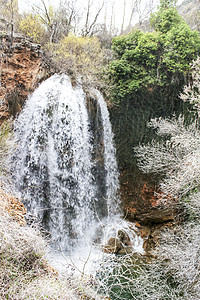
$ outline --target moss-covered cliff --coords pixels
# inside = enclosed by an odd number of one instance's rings
[[[178,115],[181,113],[188,114],[188,110],[186,106],[178,97],[176,98],[166,95],[166,91],[156,89],[158,90],[146,93],[135,93],[125,101],[113,107],[110,111],[111,120],[115,137],[115,141],[117,152],[117,156],[120,173],[122,201],[125,213],[131,219],[136,219],[145,223],[157,223],[172,220],[175,213],[167,208],[160,209],[157,205],[159,199],[154,195],[157,179],[150,174],[144,174],[137,168],[137,160],[133,149],[140,144],[149,142],[156,137],[155,131],[147,126],[147,124],[151,118],[170,117],[174,114]]]

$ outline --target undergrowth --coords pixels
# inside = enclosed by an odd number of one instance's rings
[[[7,160],[12,148],[13,144],[13,123],[11,119],[10,120],[4,121],[2,125],[0,127],[0,176],[6,175],[5,174],[8,168],[8,162]]]
[[[71,277],[60,277],[57,272],[50,266],[48,264],[45,259],[45,254],[47,251],[48,246],[46,241],[38,229],[27,225],[23,226],[20,225],[6,214],[0,214],[0,299],[17,300],[23,300],[27,299],[32,300],[50,299],[55,300],[59,299],[63,300],[90,299],[99,299],[95,291],[87,287],[85,282]]]

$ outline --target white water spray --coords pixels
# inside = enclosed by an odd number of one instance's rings
[[[13,165],[16,186],[21,190],[28,212],[40,221],[50,234],[54,248],[64,251],[71,251],[93,245],[98,241],[99,245],[106,242],[115,227],[115,233],[120,227],[126,227],[125,222],[120,219],[120,205],[118,173],[113,142],[113,136],[107,108],[103,98],[98,91],[93,91],[96,99],[95,105],[96,109],[95,113],[88,112],[86,95],[80,85],[73,87],[68,76],[64,75],[54,75],[43,83],[39,87],[28,100],[24,109],[16,121],[15,126],[15,135],[18,146],[13,157]],[[141,248],[141,243],[137,244],[139,240],[137,236],[135,248]]]

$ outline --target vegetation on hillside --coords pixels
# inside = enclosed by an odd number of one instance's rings
[[[138,165],[143,172],[160,175],[159,187],[160,193],[159,198],[163,204],[174,207],[178,212],[176,225],[171,229],[167,229],[161,237],[159,246],[155,250],[154,254],[156,258],[148,262],[140,260],[129,255],[104,261],[95,279],[94,287],[98,292],[108,295],[113,299],[164,299],[200,299],[199,267],[200,257],[200,245],[199,241],[200,177],[199,148],[200,136],[199,127],[200,99],[200,39],[198,31],[193,31],[179,15],[175,7],[175,1],[162,0],[159,10],[151,16],[152,32],[143,32],[137,29],[126,35],[121,35],[113,39],[112,49],[114,54],[113,60],[110,50],[105,48],[109,45],[111,35],[110,31],[106,42],[101,36],[107,32],[104,27],[99,28],[96,20],[101,10],[100,5],[93,20],[86,17],[82,27],[78,32],[76,25],[78,21],[77,6],[62,6],[57,10],[51,6],[47,7],[45,2],[41,0],[43,7],[36,7],[34,12],[25,14],[19,18],[18,28],[21,33],[41,44],[56,66],[57,71],[67,72],[72,78],[81,75],[84,84],[90,84],[101,88],[109,82],[103,83],[105,72],[112,88],[112,99],[121,104],[128,103],[127,99],[136,98],[137,105],[141,110],[141,94],[161,95],[158,91],[162,90],[167,99],[174,101],[181,92],[181,100],[190,102],[197,111],[195,122],[188,124],[183,117],[152,119],[148,126],[157,131],[157,135],[163,139],[159,142],[155,141],[135,148],[135,152],[138,158]],[[49,270],[44,258],[46,243],[37,229],[26,226],[21,226],[9,216],[3,213],[0,218],[0,296],[4,299],[63,299],[68,297],[74,299],[78,296],[72,291],[68,280],[61,280]],[[0,174],[6,174],[7,164],[6,160],[11,148],[12,140],[12,122],[10,121],[0,127]],[[13,19],[20,17],[12,12],[13,6],[9,15],[9,21],[13,27]],[[131,130],[133,126],[127,115],[121,117],[121,123],[126,118]],[[88,5],[87,10],[89,17],[92,7]],[[120,133],[120,120],[117,119],[118,129]],[[162,99],[156,99],[158,106]],[[109,62],[109,70],[106,68]],[[127,139],[132,140],[129,135]],[[151,107],[151,112],[155,109]]]
[[[90,289],[89,281],[87,277],[82,280],[76,280],[71,274],[70,279],[66,274],[65,278],[61,278],[55,270],[49,266],[45,259],[45,256],[48,251],[46,239],[41,234],[38,228],[31,227],[27,225],[21,225],[6,212],[2,210],[2,195],[5,202],[9,195],[4,194],[0,189],[0,206],[1,210],[0,215],[0,293],[0,299],[19,300],[26,299],[33,300],[50,299],[55,300],[59,299],[63,300],[74,299],[94,299],[101,299],[94,290]],[[17,216],[19,212],[15,207]]]
[[[166,205],[171,205],[175,207],[179,213],[177,216],[177,224],[175,228],[166,230],[161,239],[159,246],[156,250],[156,254],[158,258],[152,266],[151,276],[148,281],[152,280],[158,284],[156,288],[163,293],[156,299],[198,299],[200,294],[200,283],[199,279],[200,273],[199,269],[200,255],[200,244],[199,235],[200,225],[199,221],[200,197],[200,154],[199,150],[200,138],[199,119],[188,125],[184,121],[183,117],[179,116],[179,118],[167,119],[162,118],[151,120],[149,125],[156,129],[158,135],[164,138],[163,141],[158,142],[154,141],[146,145],[140,146],[135,149],[140,168],[145,172],[156,173],[162,175],[159,185],[161,191],[160,198]],[[191,102],[199,115],[199,91],[200,87],[199,58],[192,65],[192,81],[194,85],[185,86],[181,96],[182,100]],[[159,281],[163,283],[162,288],[158,288]]]
[[[103,67],[105,63],[105,55],[104,51],[101,47],[100,43],[97,37],[78,37],[74,35],[68,35],[62,39],[57,43],[51,44],[46,45],[46,51],[51,53],[51,57],[56,65],[57,69],[67,73],[73,78],[79,77],[81,76],[82,83],[87,86],[91,86],[91,85],[100,87],[101,84],[103,84],[100,79],[102,75]]]
[[[9,121],[5,121],[0,127],[0,177],[4,175],[7,172],[8,168],[8,157],[11,152],[11,151],[13,144],[13,132],[12,130],[13,124],[12,120],[7,120]]]
[[[173,224],[163,229],[159,238],[159,243],[155,250],[151,251],[152,256],[149,260],[135,256],[128,255],[121,257],[116,257],[110,261],[105,261],[102,265],[97,278],[99,291],[103,291],[109,294],[112,299],[144,299],[148,300],[153,299],[163,300],[172,299],[176,300],[183,299],[198,300],[200,295],[200,270],[199,266],[200,262],[200,241],[199,237],[200,225],[200,155],[199,147],[200,139],[199,119],[190,123],[184,121],[183,116],[175,117],[171,119],[167,118],[152,119],[148,126],[155,128],[160,141],[154,140],[150,143],[139,146],[134,149],[138,160],[138,164],[142,171],[146,173],[155,174],[159,175],[160,180],[157,182],[158,188],[156,192],[160,202],[160,206],[172,207],[176,210],[177,214]],[[192,76],[195,86],[185,86],[181,98],[192,102],[197,110],[198,116],[200,111],[199,102],[200,76],[199,70],[200,66],[199,59],[192,64]]]
[[[178,14],[175,8],[161,9],[151,17],[151,23],[155,31],[146,33],[136,30],[127,35],[116,37],[113,41],[113,50],[115,54],[115,58],[110,64],[110,71],[109,71],[111,82],[115,87],[113,91],[113,99],[116,101],[121,101],[125,99],[136,91],[152,91],[159,88],[166,89],[166,93],[175,88],[176,92],[172,97],[176,97],[184,83],[186,83],[189,79],[191,69],[189,64],[200,54],[200,39],[198,31],[192,31],[182,18]]]

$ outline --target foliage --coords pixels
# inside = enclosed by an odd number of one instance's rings
[[[198,32],[190,30],[190,28],[178,14],[174,8],[170,8],[165,10],[161,10],[152,17],[152,23],[156,31],[143,33],[143,32],[136,30],[127,35],[117,37],[113,39],[113,49],[115,53],[115,58],[110,64],[109,74],[111,82],[115,87],[113,91],[113,96],[114,100],[121,100],[136,91],[147,90],[151,91],[158,87],[168,88],[173,89],[174,86],[178,93],[190,71],[190,62],[197,57],[200,52],[200,39]]]
[[[191,63],[192,75],[192,79],[190,84],[185,86],[183,92],[180,96],[183,101],[189,101],[194,107],[197,111],[199,116],[200,112],[200,58],[198,57],[196,61],[193,61],[192,65]]]
[[[150,144],[140,146],[135,149],[137,155],[140,168],[145,172],[163,173],[163,176],[159,184],[161,192],[160,197],[167,205],[172,205],[179,209],[182,222],[177,225],[172,229],[166,230],[161,237],[160,243],[155,253],[158,258],[151,264],[150,273],[148,271],[146,278],[143,282],[147,291],[150,284],[153,281],[157,290],[161,295],[156,295],[156,299],[198,299],[200,294],[200,270],[199,266],[200,262],[200,244],[199,239],[200,221],[200,159],[199,161],[200,153],[199,149],[200,137],[199,122],[194,122],[186,126],[183,118],[180,115],[179,118],[151,120],[149,125],[157,130],[157,134],[166,138],[161,142],[154,141]],[[199,76],[199,59],[192,64],[193,72],[194,86],[185,87],[185,94],[181,96],[184,100],[188,100],[193,103],[199,112],[199,92],[200,84],[198,80]],[[159,282],[163,284],[159,288]],[[150,299],[149,296],[143,299]]]
[[[182,23],[185,24],[185,23],[182,17],[180,16],[175,8],[169,8],[167,9],[161,9],[156,13],[151,16],[150,21],[151,26],[157,31],[159,31],[163,33],[166,33],[174,27]]]
[[[160,142],[153,141],[149,144],[137,147],[134,149],[139,160],[139,166],[144,172],[148,172],[165,174],[165,178],[161,181],[160,186],[162,193],[162,197],[167,200],[169,197],[180,200],[184,196],[199,186],[200,180],[199,146],[200,140],[200,133],[198,128],[196,122],[191,124],[186,127],[184,124],[184,119],[180,116],[177,121],[175,117],[170,120],[161,118],[152,120],[148,125],[154,128],[157,128],[157,134],[168,138]]]
[[[178,72],[186,74],[191,70],[190,64],[193,60],[197,58],[197,56],[200,52],[200,42],[199,33],[196,31],[191,31],[190,27],[186,24],[180,23],[180,26],[174,27],[166,33],[165,51],[163,59],[163,63],[165,63],[168,68],[168,70],[174,73],[178,71]]]
[[[118,97],[124,97],[132,93],[133,91],[141,89],[143,87],[151,87],[158,81],[162,83],[162,78],[157,77],[157,64],[159,67],[158,56],[158,50],[161,50],[162,41],[160,36],[153,33],[144,33],[136,31],[128,35],[113,39],[113,48],[117,54],[117,59],[111,62],[110,67],[110,76],[113,83],[116,84],[116,96],[118,93]]]
[[[100,74],[104,64],[104,56],[99,42],[96,37],[77,37],[73,35],[69,35],[61,40],[58,44],[49,44],[47,48],[52,54],[53,58],[56,63],[59,70],[63,72],[67,72],[73,76],[77,76],[81,75],[83,83],[87,83],[89,85],[93,83],[98,82],[97,76]]]
[[[50,1],[40,0],[33,3],[31,11],[32,11],[32,16],[43,25],[43,29],[45,30],[45,34],[46,42],[54,43],[58,43],[61,39],[70,34],[80,34],[83,36],[93,36],[101,31],[102,25],[97,23],[100,14],[104,6],[104,1],[97,4],[92,1],[88,0],[82,4],[80,1],[66,0],[60,0],[58,5]]]
[[[46,35],[46,42],[57,42],[63,35],[68,33],[68,26],[69,26],[67,18],[66,11],[61,7],[57,8],[57,9],[52,6],[53,5],[46,6],[45,1],[41,0],[42,7],[38,6],[36,6],[34,10],[34,14],[36,17],[41,23],[45,29]]]
[[[12,120],[8,120],[3,123],[0,128],[0,173],[1,175],[5,174],[8,168],[7,163],[8,165],[7,159],[12,150],[13,142],[12,135],[13,137],[12,126]]]
[[[18,0],[9,0],[5,1],[2,1],[2,3],[0,3],[2,7],[1,8],[2,11],[1,12],[4,17],[6,17],[6,18],[9,22],[18,15]]]
[[[4,23],[3,30],[4,31],[8,34],[9,32],[11,39],[11,44],[13,41],[14,27],[16,27],[18,23],[18,19],[19,15],[18,10],[18,0],[8,0],[6,1],[4,0],[0,1],[1,12],[1,16],[5,17],[3,19]]]
[[[44,38],[45,33],[45,29],[41,21],[41,20],[38,15],[32,14],[24,14],[19,23],[19,31],[24,35],[27,37],[30,37],[34,41],[38,43],[41,43]]]
[[[70,3],[64,3],[60,2],[59,8],[56,8],[51,5],[47,6],[43,0],[41,0],[41,6],[33,5],[32,13],[27,13],[22,16],[20,21],[19,28],[20,32],[25,35],[31,37],[35,41],[43,45],[49,42],[58,42],[63,36],[68,35],[72,27],[72,23],[76,21],[76,13],[73,7],[69,7]]]
[[[71,270],[69,279],[69,273],[64,277],[59,277],[57,272],[45,261],[45,255],[48,250],[46,241],[37,227],[26,225],[22,226],[15,221],[1,209],[0,216],[0,298],[11,300],[13,299],[18,300],[27,299],[31,300],[50,299],[55,300],[60,299],[64,300],[71,299],[102,299],[91,287],[89,280],[92,278],[83,278],[79,280],[75,279]],[[0,190],[0,208],[1,206],[2,196]]]

